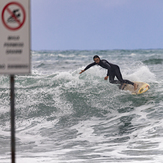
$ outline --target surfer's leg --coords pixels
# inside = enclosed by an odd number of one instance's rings
[[[123,82],[124,84],[125,82],[122,77],[122,74],[121,74],[119,66],[118,65],[115,69],[115,75],[122,85]]]
[[[128,80],[124,80],[123,79],[124,83],[133,85],[134,87],[134,83]]]
[[[116,80],[114,80],[115,76],[116,75],[112,72],[111,74],[110,72],[109,78],[109,82],[113,84],[121,84],[120,81]]]
[[[137,84],[132,82],[128,80],[124,80],[124,84],[127,83],[125,84],[130,84],[134,86],[134,90],[136,90],[138,86]]]
[[[134,86],[134,90],[136,90],[138,86],[137,84],[132,82],[128,80],[124,80],[122,77],[122,74],[121,74],[119,66],[115,66],[117,67],[113,70],[115,71],[113,72],[114,71],[110,72],[109,78],[109,82],[113,84],[121,84],[119,88],[122,89],[125,87],[125,84],[130,84]],[[114,80],[115,76],[116,76],[118,80]]]
[[[117,69],[116,67],[115,72],[117,79],[122,83],[120,84],[124,83],[134,85],[134,83],[128,80],[124,80],[122,77],[122,75],[120,71],[120,69],[117,65]]]
[[[120,82],[121,84],[120,89],[123,89],[125,86],[125,84],[130,84],[134,86],[134,90],[136,90],[138,86],[137,84],[132,82],[128,80],[124,80],[122,77],[122,74],[121,74],[119,66],[118,65],[115,69],[115,75]]]

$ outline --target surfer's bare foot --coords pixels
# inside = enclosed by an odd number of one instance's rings
[[[124,84],[121,86],[122,91],[126,85],[126,83],[122,83]]]
[[[134,85],[134,90],[136,90],[138,86],[135,82]]]

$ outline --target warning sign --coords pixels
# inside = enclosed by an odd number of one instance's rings
[[[3,9],[2,14],[2,21],[5,27],[11,30],[17,30],[22,27],[25,21],[26,17],[25,9],[24,8],[20,3],[16,2],[10,2],[12,3],[8,3]]]
[[[0,29],[0,72],[2,74],[26,74],[30,72],[30,19],[30,0],[0,0],[0,12],[1,16]]]

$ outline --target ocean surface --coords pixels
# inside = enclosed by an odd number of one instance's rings
[[[31,75],[19,76],[15,76],[15,84],[16,132],[16,162],[19,163],[141,163],[163,163],[163,50],[160,49],[156,50],[86,50],[80,51],[76,50],[62,51],[32,51]],[[85,68],[89,63],[93,62],[93,55],[98,55],[103,59],[105,59],[112,63],[119,65],[124,79],[128,79],[132,81],[140,81],[150,83],[150,89],[142,95],[132,95],[131,92],[119,90],[117,86],[109,83],[103,79],[108,71],[98,66],[94,66],[80,75],[79,72]],[[9,96],[10,92],[9,76],[1,75],[0,78],[0,163],[7,163],[11,162],[10,157],[10,100]]]

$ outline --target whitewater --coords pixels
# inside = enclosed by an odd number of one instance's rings
[[[112,163],[163,163],[163,75],[162,71],[163,61],[163,49],[152,49],[144,50],[140,49],[138,50],[78,50],[56,51],[31,51],[31,75],[15,75],[15,105],[16,115],[15,119],[16,123],[16,162],[19,163]],[[119,65],[123,78],[133,81],[141,81],[150,84],[150,89],[142,95],[132,95],[131,92],[119,90],[117,86],[103,79],[107,73],[106,69],[96,66],[93,67],[81,74],[78,73],[85,68],[88,64],[93,62],[93,55],[99,55],[101,59],[105,59],[112,63]],[[1,75],[0,78],[0,163],[7,163],[11,162],[10,157],[10,95],[9,76]]]

